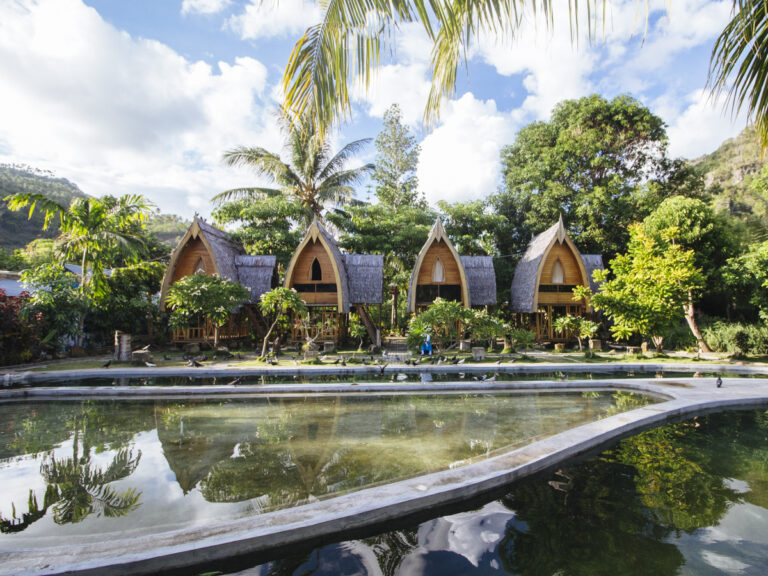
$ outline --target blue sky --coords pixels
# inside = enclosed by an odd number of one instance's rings
[[[247,170],[222,166],[221,153],[236,145],[256,145],[280,152],[283,141],[274,117],[282,71],[296,38],[321,16],[317,3],[298,0],[84,0],[4,0],[0,10],[0,161],[33,165],[71,179],[90,195],[142,193],[164,210],[190,219],[193,213],[210,214],[210,198],[222,190],[258,182]],[[475,200],[494,192],[500,179],[499,153],[503,146],[512,142],[518,130],[530,122],[547,119],[557,101],[598,93],[610,98],[626,92],[639,99],[667,122],[671,154],[691,158],[710,151],[745,127],[744,117],[733,118],[705,89],[708,61],[714,40],[730,17],[731,1],[689,0],[651,1],[649,24],[646,30],[635,0],[609,2],[607,29],[591,44],[582,34],[577,47],[571,42],[567,14],[557,15],[552,31],[529,13],[515,42],[499,42],[487,35],[478,38],[469,51],[469,69],[460,71],[455,98],[444,103],[440,122],[429,132],[419,123],[429,87],[429,45],[418,23],[401,26],[391,45],[392,51],[370,92],[357,91],[352,116],[334,135],[337,145],[378,134],[385,109],[396,101],[421,142],[420,187],[430,202]],[[374,146],[361,161],[373,160]],[[367,196],[363,186],[357,196]]]

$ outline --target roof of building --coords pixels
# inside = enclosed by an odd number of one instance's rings
[[[214,258],[218,267],[220,276],[235,281],[239,281],[237,267],[235,263],[235,256],[244,254],[244,248],[239,244],[235,243],[227,233],[213,226],[198,216],[195,219],[199,226],[213,252]]]
[[[251,290],[251,302],[255,303],[259,301],[261,295],[267,292],[272,288],[276,270],[276,256],[272,255],[245,255],[239,254],[234,256],[234,261],[237,271],[238,281],[244,286]]]
[[[470,302],[470,306],[476,306],[495,305],[497,301],[495,269],[494,269],[492,257],[488,256],[461,256],[461,261],[464,268],[469,290]]]
[[[535,312],[536,292],[536,286],[540,263],[555,240],[561,243],[568,241],[577,254],[581,258],[590,281],[590,286],[594,290],[591,272],[597,267],[602,268],[602,255],[581,255],[578,250],[569,240],[561,215],[558,222],[532,239],[525,253],[517,265],[511,287],[510,300],[510,307],[512,311],[517,312],[531,313]]]
[[[82,275],[82,266],[74,264],[64,264],[64,269],[69,272],[79,277]],[[108,277],[112,275],[112,269],[103,269],[104,275]],[[89,270],[89,278],[90,276],[91,270]]]
[[[344,254],[349,290],[349,299],[352,304],[378,304],[382,303],[383,285],[383,269],[384,259],[383,255],[355,254]]]
[[[593,294],[599,290],[599,283],[595,282],[592,276],[595,270],[601,270],[605,268],[603,261],[602,255],[598,254],[582,254],[582,259],[588,276],[590,288]]]

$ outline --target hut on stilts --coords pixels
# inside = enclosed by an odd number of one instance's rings
[[[538,340],[560,341],[572,339],[570,335],[557,334],[553,328],[554,319],[564,315],[583,316],[592,314],[589,303],[583,300],[573,301],[573,289],[578,285],[586,286],[597,292],[598,287],[592,278],[593,271],[604,268],[601,255],[582,255],[569,236],[561,216],[556,224],[533,238],[516,268],[510,292],[510,308],[516,315],[517,323],[533,331]]]

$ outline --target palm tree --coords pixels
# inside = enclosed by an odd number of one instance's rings
[[[525,10],[543,14],[549,26],[553,25],[554,9],[568,10],[572,39],[578,34],[580,21],[579,11],[586,5],[588,34],[591,41],[606,27],[606,0],[585,0],[580,8],[578,0],[569,0],[556,5],[550,0],[328,0],[320,3],[324,8],[322,21],[308,29],[295,45],[283,75],[284,105],[291,115],[309,117],[320,126],[330,126],[350,113],[349,82],[353,75],[367,89],[373,74],[380,64],[381,38],[388,38],[400,23],[420,21],[432,43],[432,85],[424,114],[425,124],[432,125],[439,116],[441,100],[454,94],[457,70],[476,34],[481,31],[490,32],[500,37],[512,37],[518,32]],[[708,84],[714,94],[725,93],[734,112],[744,108],[755,121],[764,147],[768,145],[768,4],[762,0],[732,0],[734,15],[717,40],[711,56]],[[646,27],[649,8],[645,2]]]
[[[346,163],[372,139],[362,139],[349,143],[332,157],[330,145],[323,130],[317,130],[313,123],[287,119],[283,117],[281,121],[287,136],[287,142],[290,153],[290,163],[284,162],[279,155],[260,147],[237,147],[225,153],[223,159],[228,166],[250,166],[260,175],[269,177],[277,188],[263,187],[240,188],[226,191],[214,196],[214,202],[221,203],[236,199],[283,195],[298,202],[307,212],[307,223],[315,216],[322,219],[322,210],[325,203],[332,201],[338,204],[351,203],[353,196],[353,184],[358,183],[376,167],[369,163],[357,168],[345,168]]]
[[[4,199],[13,212],[28,206],[30,219],[38,205],[44,213],[44,230],[55,217],[59,217],[61,234],[58,240],[61,249],[67,259],[75,259],[81,263],[80,289],[84,293],[90,288],[100,289],[103,285],[104,275],[104,259],[117,252],[130,261],[135,261],[145,246],[137,234],[136,227],[146,220],[153,205],[139,195],[128,195],[117,198],[106,196],[100,199],[91,197],[75,198],[67,208],[40,194],[22,193],[9,196]]]

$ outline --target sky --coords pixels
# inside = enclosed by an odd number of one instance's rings
[[[3,0],[0,4],[0,163],[27,164],[69,179],[90,195],[144,194],[163,211],[190,219],[195,212],[209,216],[212,196],[227,189],[267,183],[245,168],[233,169],[221,163],[222,154],[235,146],[257,146],[285,154],[275,111],[280,99],[279,83],[292,46],[307,27],[319,21],[321,13],[316,1],[292,0]],[[573,43],[566,10],[557,14],[552,29],[529,12],[517,37],[503,42],[490,35],[479,36],[469,49],[466,68],[460,69],[455,97],[443,103],[440,121],[429,131],[420,123],[430,84],[429,63],[430,45],[419,23],[402,24],[391,39],[384,63],[369,91],[355,89],[352,116],[332,134],[336,148],[359,138],[374,138],[381,131],[383,114],[392,103],[399,103],[407,123],[420,142],[419,185],[429,202],[479,200],[495,192],[500,182],[500,152],[524,125],[547,120],[558,101],[599,93],[607,98],[629,93],[666,121],[671,156],[691,158],[713,151],[724,140],[738,134],[747,123],[706,91],[708,63],[714,41],[731,16],[732,0],[649,0],[649,19],[645,25],[645,1],[608,1],[606,24],[591,43],[585,32]],[[358,162],[375,161],[375,147],[371,144]],[[362,185],[356,195],[363,200],[370,195],[370,185]]]

